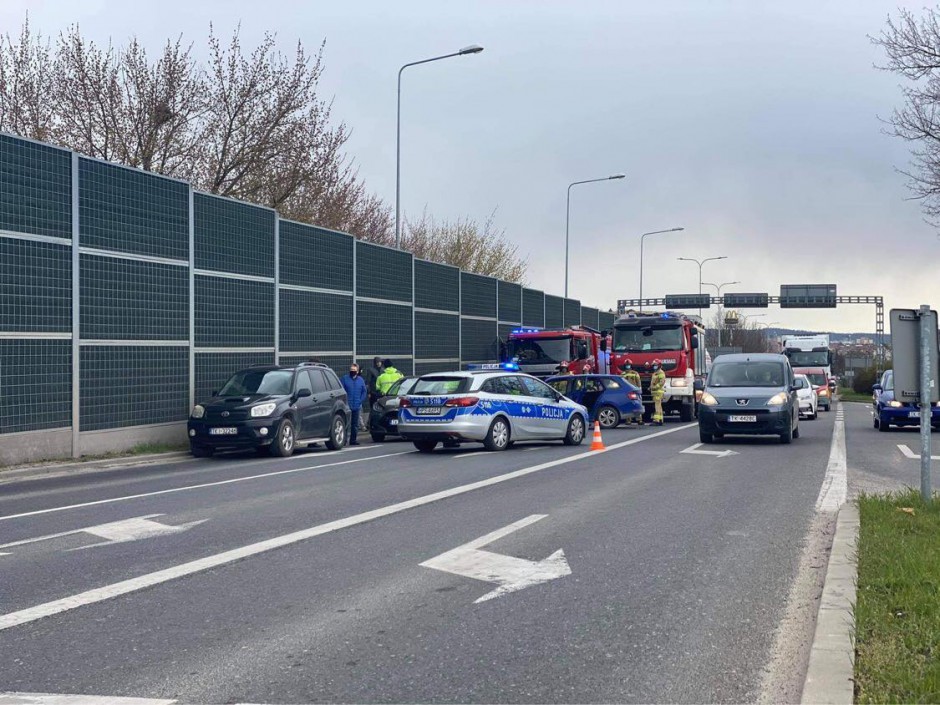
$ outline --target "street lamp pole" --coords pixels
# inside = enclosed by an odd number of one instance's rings
[[[719,256],[717,257],[711,257],[700,260],[693,258],[688,258],[680,257],[676,260],[683,261],[689,261],[694,262],[698,265],[699,271],[699,292],[700,296],[702,292],[702,267],[706,262],[726,259],[728,256]],[[699,308],[699,317],[701,317],[701,308]]]
[[[718,297],[720,298],[722,288],[729,285],[740,284],[740,281],[733,281],[729,282],[726,282],[719,284],[705,282],[701,282],[699,286],[711,286],[716,288]],[[721,340],[723,327],[723,323],[721,315],[722,311],[719,307],[718,326],[718,347],[721,348]]]
[[[641,235],[640,260],[639,287],[640,308],[642,312],[643,288],[643,270],[644,250],[645,236],[673,232],[683,231],[685,227],[677,227],[668,229],[646,232]]]
[[[396,195],[395,216],[396,248],[401,249],[400,195],[400,141],[401,113],[401,79],[403,70],[409,67],[441,60],[458,56],[477,54],[483,51],[483,47],[478,45],[470,45],[456,52],[404,64],[399,70],[398,74],[397,93],[396,150]]]
[[[570,198],[571,188],[576,185],[612,180],[624,179],[626,174],[618,173],[606,177],[586,180],[573,182],[567,186],[566,213],[565,255],[565,272],[564,295],[566,299],[568,296],[569,262],[569,235],[570,213]]]

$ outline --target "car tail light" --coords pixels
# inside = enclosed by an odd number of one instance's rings
[[[412,402],[406,397],[402,397],[400,400],[399,405],[401,407],[410,407],[412,406]]]
[[[638,394],[634,392],[628,392],[627,397],[631,400],[638,400],[639,398]]]
[[[456,397],[448,399],[443,406],[450,407],[470,407],[476,405],[479,401],[478,397],[469,396],[465,397]]]

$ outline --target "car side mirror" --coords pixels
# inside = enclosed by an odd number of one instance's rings
[[[798,390],[803,388],[803,384],[801,380],[797,380],[791,385],[790,386],[790,391],[798,391]]]
[[[303,388],[298,390],[294,394],[294,399],[298,399],[312,396],[312,391],[308,388]]]
[[[883,391],[883,388],[881,384],[874,384],[872,387],[872,391]]]

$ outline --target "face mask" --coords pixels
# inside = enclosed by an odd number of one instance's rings
[[[355,377],[358,375],[358,371],[356,370],[350,370],[350,372],[349,373],[351,377]]]

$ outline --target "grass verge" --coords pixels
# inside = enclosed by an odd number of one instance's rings
[[[940,703],[940,498],[926,506],[915,489],[899,494],[884,496],[863,495],[859,498],[860,528],[858,551],[858,586],[855,613],[856,639],[855,689],[857,703]]]
[[[849,388],[840,388],[838,392],[841,400],[848,402],[857,402],[872,403],[872,393],[860,394]]]

